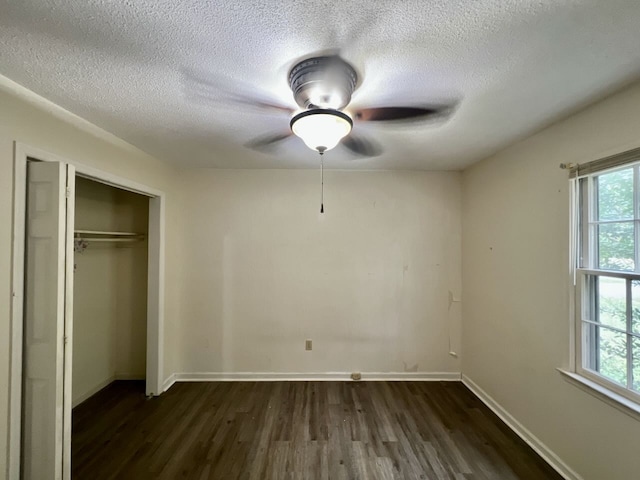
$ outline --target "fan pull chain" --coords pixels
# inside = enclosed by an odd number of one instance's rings
[[[323,155],[326,150],[326,147],[320,146],[316,148],[320,156],[321,178],[321,204],[320,213],[324,213],[324,204],[323,197],[324,191],[323,170]]]
[[[321,151],[320,156],[321,176],[321,204],[320,213],[324,213],[323,190],[324,190],[323,173],[323,155]]]

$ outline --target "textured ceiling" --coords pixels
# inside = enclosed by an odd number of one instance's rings
[[[527,134],[637,78],[640,73],[640,2],[636,0],[376,0],[294,0],[286,1],[188,0],[137,0],[118,2],[106,0],[0,0],[0,73],[151,154],[179,165],[231,168],[317,167],[317,156],[295,137],[286,140],[269,154],[259,153],[242,146],[254,138],[287,131],[290,117],[242,103],[246,95],[295,107],[287,82],[287,72],[296,60],[321,52],[339,52],[363,77],[350,106],[404,105],[458,102],[456,111],[448,121],[397,125],[356,123],[354,130],[382,144],[386,153],[376,158],[356,158],[340,146],[325,155],[326,166],[338,168],[458,169],[477,161]]]

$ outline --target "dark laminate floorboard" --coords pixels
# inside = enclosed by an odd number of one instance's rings
[[[497,479],[561,479],[556,473],[488,409],[463,384],[456,382],[247,382],[177,383],[162,397],[146,400],[143,382],[119,382],[111,385],[73,410],[72,471],[74,479],[252,479],[385,480],[408,479],[492,480]]]

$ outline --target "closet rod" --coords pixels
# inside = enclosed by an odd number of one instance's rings
[[[144,234],[132,232],[122,232],[104,231],[82,230],[74,230],[75,235],[89,235],[112,236],[140,236]]]
[[[129,238],[90,238],[78,237],[79,240],[83,240],[90,243],[99,242],[136,242],[141,240],[143,239]]]

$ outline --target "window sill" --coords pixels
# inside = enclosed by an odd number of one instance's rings
[[[565,380],[577,387],[599,399],[637,420],[640,421],[640,404],[633,401],[608,389],[605,387],[576,373],[558,368],[557,370],[562,374]]]

